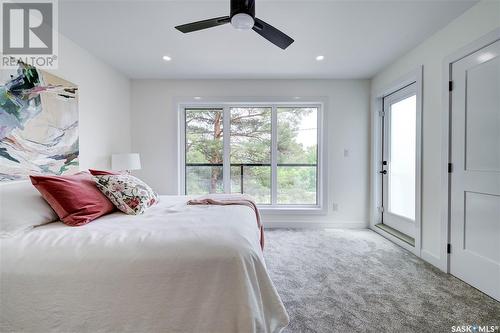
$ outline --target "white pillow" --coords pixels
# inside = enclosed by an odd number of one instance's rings
[[[37,226],[51,222],[57,221],[58,217],[51,207],[46,202],[30,181],[21,181],[17,182],[0,183],[0,238],[10,237],[23,232]]]

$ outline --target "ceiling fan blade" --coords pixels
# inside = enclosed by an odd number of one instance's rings
[[[255,17],[255,23],[252,29],[260,35],[269,41],[282,49],[285,49],[295,41],[290,37],[279,30],[270,25],[263,21]]]
[[[199,21],[190,23],[182,25],[176,26],[175,28],[180,31],[184,33],[188,33],[191,32],[205,29],[221,25],[226,24],[230,22],[230,17],[228,16],[222,16],[224,17],[220,17]]]

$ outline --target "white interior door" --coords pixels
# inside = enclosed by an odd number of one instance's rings
[[[500,56],[500,40],[452,64],[452,76],[453,86],[451,100],[451,159],[452,163],[451,184],[451,239],[450,272],[454,275],[500,301]]]
[[[417,137],[417,99],[416,82],[383,98],[384,111],[383,122],[384,126],[383,133],[383,184],[383,208],[382,218],[383,223],[411,237],[415,238],[416,191]]]

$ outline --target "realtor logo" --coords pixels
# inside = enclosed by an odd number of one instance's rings
[[[5,68],[16,68],[19,60],[39,68],[50,68],[52,69],[57,67],[57,4],[56,0],[49,0],[13,1],[1,0],[1,6],[2,30],[1,34],[2,58],[0,67]]]

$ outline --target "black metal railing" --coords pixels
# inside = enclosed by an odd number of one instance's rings
[[[240,193],[244,194],[244,167],[271,167],[271,163],[231,163],[230,167],[240,167]],[[223,167],[223,163],[186,163],[184,167]],[[317,164],[295,163],[278,163],[276,167],[317,167]],[[185,172],[186,177],[188,172]],[[185,180],[187,184],[187,179],[185,179]]]

